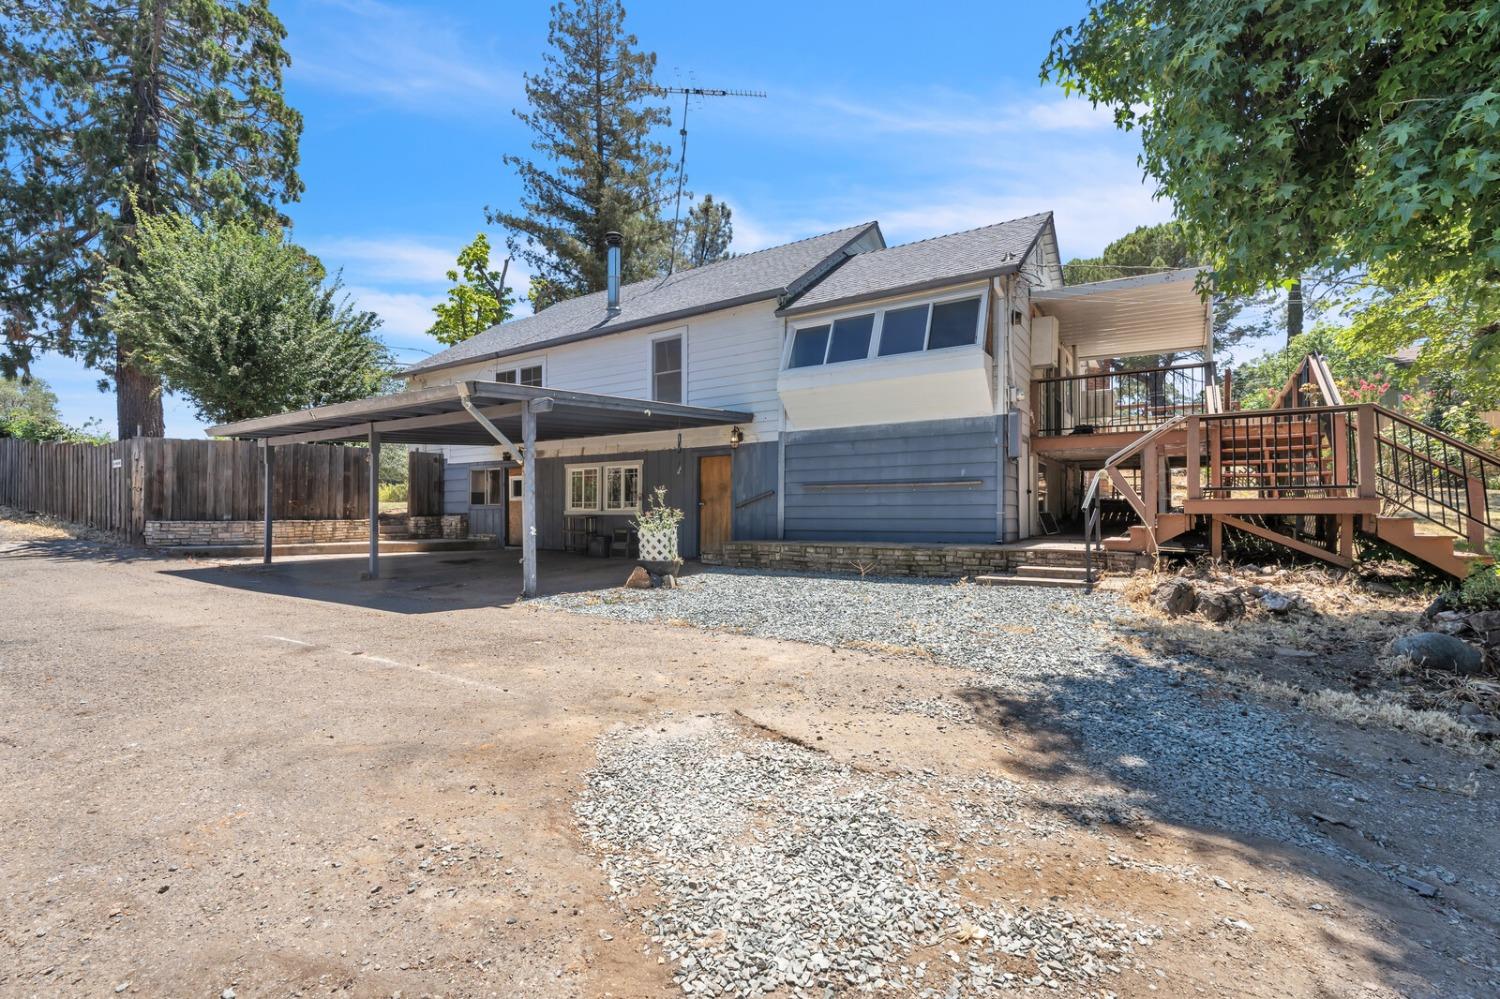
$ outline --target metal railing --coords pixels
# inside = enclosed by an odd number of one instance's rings
[[[1491,489],[1500,489],[1500,457],[1485,452],[1381,406],[1373,406],[1375,469],[1382,498],[1477,544],[1483,544],[1486,531],[1500,530],[1500,505],[1491,496]]]
[[[1350,498],[1359,494],[1358,406],[1239,411],[1200,416],[1199,425],[1208,459],[1209,481],[1201,485],[1202,495],[1209,498],[1267,499],[1296,497],[1315,498]]]
[[[1103,468],[1094,473],[1082,502],[1083,527],[1085,560],[1085,592],[1091,592],[1095,583],[1094,551],[1102,551],[1102,537],[1101,514],[1099,499],[1099,490],[1102,479],[1107,473]]]
[[[1037,379],[1033,383],[1039,407],[1036,433],[1045,436],[1092,433],[1148,431],[1176,417],[1209,411],[1206,390],[1214,381],[1214,363],[1204,362],[1163,367],[1101,372],[1074,376]]]

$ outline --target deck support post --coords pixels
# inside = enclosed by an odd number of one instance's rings
[[[263,523],[264,527],[263,548],[263,564],[270,565],[273,559],[274,467],[274,446],[266,440],[261,440],[263,464]]]
[[[380,435],[372,423],[368,431],[369,461],[369,543],[368,566],[366,578],[373,580],[379,578],[379,555],[378,551],[379,531],[379,491]]]
[[[1187,422],[1186,461],[1187,498],[1193,500],[1202,499],[1201,457],[1202,447],[1200,417],[1195,415],[1189,417]]]
[[[1340,557],[1348,560],[1352,563],[1354,557],[1356,518],[1354,514],[1346,514],[1338,516],[1338,545]]]
[[[522,468],[522,544],[523,596],[528,598],[537,596],[537,568],[536,495],[537,488],[536,427],[537,402],[546,402],[543,411],[551,408],[551,399],[527,402],[522,408],[522,446],[524,453]]]
[[[1373,404],[1360,404],[1357,411],[1356,448],[1356,457],[1358,476],[1358,484],[1357,495],[1361,498],[1378,498],[1375,411]]]
[[[1224,526],[1220,517],[1215,515],[1210,517],[1210,555],[1212,560],[1216,562],[1223,561],[1223,534]]]

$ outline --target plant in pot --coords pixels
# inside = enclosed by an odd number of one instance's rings
[[[683,511],[666,503],[666,487],[657,486],[647,498],[645,508],[634,523],[638,536],[639,563],[649,571],[658,575],[676,575],[682,564],[678,551],[678,527],[685,516]]]

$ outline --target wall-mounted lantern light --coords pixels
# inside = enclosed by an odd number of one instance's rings
[[[729,438],[729,442],[731,449],[737,449],[743,441],[744,437],[743,431],[737,426],[733,426],[730,431]]]

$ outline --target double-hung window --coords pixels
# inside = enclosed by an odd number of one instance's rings
[[[543,368],[541,364],[535,364],[499,370],[496,375],[496,382],[511,384],[518,384],[528,386],[541,386],[543,382]]]
[[[655,339],[651,343],[651,398],[657,401],[669,403],[682,403],[684,399],[684,338],[681,333]]]
[[[504,474],[502,469],[477,469],[470,472],[470,506],[498,505],[504,502],[503,482]]]
[[[567,466],[566,495],[565,512],[569,514],[596,513],[635,514],[641,511],[642,462],[637,461]]]

